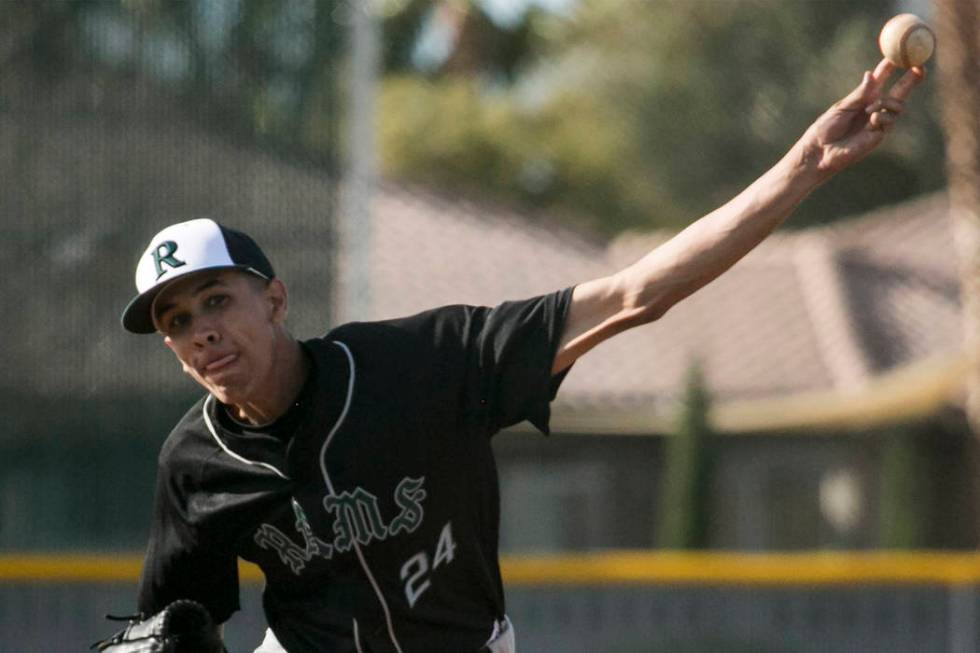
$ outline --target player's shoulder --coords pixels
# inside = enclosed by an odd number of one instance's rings
[[[455,304],[436,307],[409,315],[372,321],[356,322],[351,322],[338,326],[328,335],[367,334],[382,332],[392,332],[411,333],[431,325],[443,323],[462,323],[483,311],[490,310],[486,307],[460,304]]]
[[[412,347],[444,344],[464,339],[475,323],[480,321],[483,315],[491,309],[486,307],[457,304],[438,307],[403,317],[374,321],[346,323],[331,330],[325,337],[325,341],[339,341],[356,345]]]
[[[173,428],[162,445],[158,460],[160,467],[170,469],[181,468],[210,454],[217,446],[210,435],[207,423],[206,408],[206,395],[192,405]]]

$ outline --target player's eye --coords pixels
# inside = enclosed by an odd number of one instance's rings
[[[228,299],[228,296],[224,294],[220,293],[208,296],[205,301],[205,306],[208,308],[214,308],[224,305]]]
[[[190,320],[189,314],[185,313],[176,313],[167,320],[166,325],[169,332],[173,333],[178,332],[189,324]]]

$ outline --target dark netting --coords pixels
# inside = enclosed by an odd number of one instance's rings
[[[282,3],[230,2],[63,2],[59,1],[0,5],[0,143],[2,288],[5,310],[0,401],[6,426],[0,436],[0,549],[143,547],[158,446],[199,392],[156,336],[135,336],[120,329],[120,313],[134,293],[135,263],[151,236],[169,223],[205,216],[246,231],[260,242],[282,278],[287,279],[296,310],[289,319],[297,337],[319,335],[329,327],[337,189],[337,79],[344,63],[347,25],[337,2]]]

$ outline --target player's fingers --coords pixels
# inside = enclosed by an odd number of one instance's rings
[[[887,58],[883,58],[877,65],[872,75],[873,79],[879,88],[885,84],[896,68],[894,64],[890,62]]]
[[[887,59],[882,59],[872,72],[865,72],[861,82],[851,93],[838,103],[839,108],[852,110],[864,108],[870,99],[878,97],[883,87],[897,67]]]
[[[886,111],[895,114],[901,114],[904,110],[904,102],[889,97],[885,97],[874,101],[865,108],[865,112],[869,114],[881,111]]]
[[[835,108],[845,110],[859,110],[865,107],[877,91],[877,85],[873,78],[872,72],[865,72],[862,79],[861,83],[835,105]]]
[[[895,99],[902,100],[906,99],[911,92],[913,88],[924,80],[926,76],[925,69],[920,67],[913,67],[906,72],[902,77],[898,79],[888,92],[888,96]]]
[[[892,127],[898,118],[897,114],[890,111],[881,110],[873,113],[869,117],[868,128],[873,131],[886,131]]]

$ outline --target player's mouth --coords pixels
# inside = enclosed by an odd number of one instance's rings
[[[209,362],[204,367],[204,372],[207,374],[214,374],[221,371],[229,366],[237,360],[238,356],[236,353],[232,353]]]

